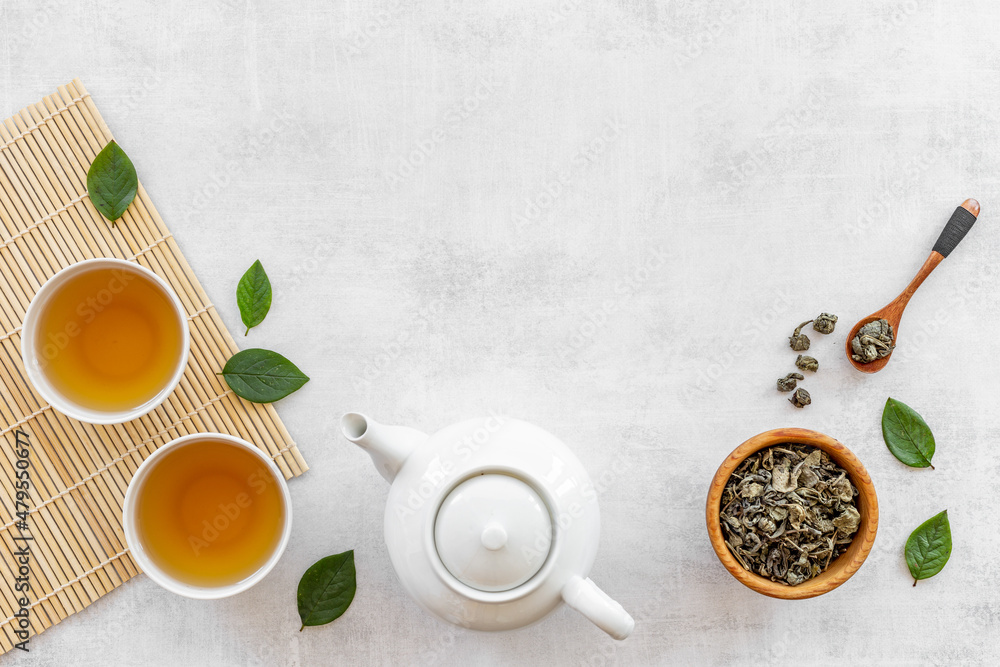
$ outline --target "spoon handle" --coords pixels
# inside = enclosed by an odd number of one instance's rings
[[[978,202],[970,198],[957,208],[942,231],[933,249],[943,257],[947,257],[950,253],[959,244],[976,221],[980,209]]]

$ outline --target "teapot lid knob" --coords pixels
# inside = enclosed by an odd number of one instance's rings
[[[503,526],[495,521],[488,524],[484,529],[481,535],[481,541],[484,547],[492,551],[496,551],[504,547],[507,542],[507,533]]]

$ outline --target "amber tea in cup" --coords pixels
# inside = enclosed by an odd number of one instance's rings
[[[197,434],[179,439],[155,452],[140,468],[130,485],[126,500],[126,537],[140,566],[163,586],[197,597],[213,597],[191,593],[196,590],[208,592],[237,587],[270,568],[283,548],[290,526],[290,509],[284,479],[259,450],[238,439],[218,434]]]
[[[165,282],[143,267],[123,260],[97,259],[79,263],[59,272],[41,288],[26,313],[22,351],[31,382],[54,407],[75,418],[96,423],[115,423],[138,417],[159,405],[178,382],[187,358],[188,336],[186,317],[177,297]]]
[[[45,373],[56,389],[75,402],[96,410],[126,410],[150,401],[169,380],[181,346],[181,328],[176,321],[170,300],[159,288],[136,272],[114,268],[101,268],[80,274],[65,283],[54,293],[41,316],[36,341],[42,353]]]

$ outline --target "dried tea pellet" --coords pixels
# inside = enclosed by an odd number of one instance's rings
[[[782,392],[788,392],[794,390],[797,385],[797,380],[803,380],[804,376],[798,373],[790,373],[785,377],[777,380],[777,389]]]
[[[813,357],[805,355],[798,355],[794,365],[800,369],[806,371],[818,371],[819,363],[818,365],[818,360]]]
[[[792,349],[796,351],[804,351],[809,349],[810,341],[807,335],[801,333],[801,329],[814,320],[810,320],[800,324],[789,338],[789,344]]]
[[[813,329],[820,333],[827,334],[833,333],[838,317],[828,313],[822,313],[813,321]]]
[[[796,408],[802,408],[811,403],[811,395],[804,389],[798,388],[789,400]]]

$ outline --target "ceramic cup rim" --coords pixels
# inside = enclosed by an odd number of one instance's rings
[[[126,541],[133,558],[142,570],[156,583],[170,592],[193,599],[220,599],[241,593],[258,583],[273,569],[283,554],[290,539],[292,524],[292,506],[290,493],[286,480],[272,459],[257,447],[243,439],[228,434],[212,432],[205,432],[186,435],[175,439],[161,446],[141,463],[128,485],[123,504],[123,525]],[[154,563],[145,550],[138,534],[137,497],[150,471],[165,454],[189,442],[199,440],[214,440],[236,445],[248,450],[265,462],[280,487],[284,510],[281,538],[266,562],[254,573],[241,581],[223,586],[197,586],[180,581],[166,573]]]
[[[187,365],[190,345],[190,332],[186,312],[178,296],[166,281],[149,269],[137,263],[117,258],[92,258],[71,264],[57,272],[42,285],[31,300],[25,314],[22,325],[21,345],[22,359],[29,381],[39,394],[57,410],[67,416],[82,422],[96,424],[119,424],[139,418],[157,408],[165,401],[178,385]],[[141,405],[129,410],[105,411],[82,406],[65,396],[54,387],[39,364],[36,340],[40,317],[46,304],[58,288],[75,276],[89,271],[109,267],[117,267],[140,274],[159,287],[173,307],[175,318],[181,327],[181,348],[171,378],[154,397]]]
[[[812,430],[800,428],[781,428],[764,432],[750,438],[737,447],[723,462],[713,477],[706,503],[706,520],[710,541],[717,556],[730,574],[747,587],[761,594],[780,599],[806,599],[824,594],[840,586],[853,576],[862,565],[873,547],[879,523],[878,501],[873,482],[864,466],[853,452],[834,438]],[[819,575],[796,586],[777,583],[744,569],[728,550],[722,534],[720,515],[720,502],[725,485],[733,471],[750,455],[767,447],[786,442],[798,443],[814,446],[826,452],[847,472],[859,493],[859,509],[862,514],[861,524],[848,550],[830,564],[829,568]]]

